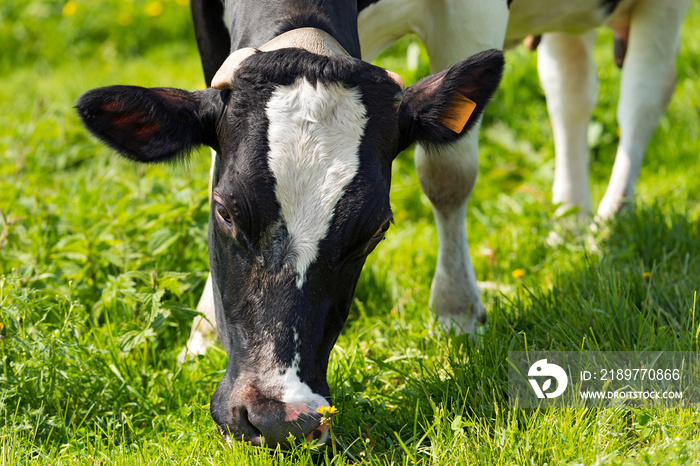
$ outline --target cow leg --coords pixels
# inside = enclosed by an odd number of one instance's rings
[[[549,33],[544,35],[538,50],[538,72],[545,94],[553,131],[555,146],[555,166],[552,199],[554,204],[562,204],[562,210],[575,206],[579,208],[581,215],[586,216],[592,211],[588,174],[589,159],[588,154],[587,131],[592,112],[596,103],[597,81],[596,71],[592,53],[596,35],[594,30],[583,35],[577,36],[561,33]]]
[[[447,329],[453,328],[457,333],[473,333],[477,322],[485,323],[486,317],[469,252],[466,225],[466,205],[475,184],[478,171],[478,138],[479,126],[477,123],[470,133],[453,145],[438,148],[417,146],[415,150],[415,164],[421,186],[432,205],[438,236],[438,249],[436,269],[431,288],[430,306],[436,314],[439,322]],[[432,71],[437,72],[470,55],[489,48],[502,48],[508,19],[508,10],[505,2],[468,1],[464,2],[427,2],[426,7],[431,11],[422,15],[429,23],[415,29],[419,32],[430,57]]]
[[[207,349],[215,343],[218,337],[215,322],[215,310],[211,274],[209,274],[204,290],[196,309],[201,315],[194,317],[193,324],[189,338],[185,348],[183,348],[178,356],[178,361],[182,363],[195,356],[205,354]]]
[[[212,346],[218,340],[218,333],[216,327],[215,308],[211,272],[207,278],[204,290],[196,309],[201,314],[195,317],[187,344],[181,351],[178,356],[178,361],[182,363],[197,355],[204,355],[208,347]],[[218,174],[219,169],[218,165],[219,161],[218,155],[215,150],[211,150],[212,156],[210,172],[209,189],[209,200],[211,204],[212,189],[214,181],[214,177]]]
[[[681,24],[691,0],[658,1],[654,0],[639,0],[631,12],[628,47],[622,73],[621,88],[617,114],[621,137],[609,184],[597,212],[599,219],[611,218],[625,206],[633,207],[633,198],[643,159],[649,141],[668,105],[676,83],[675,61],[679,49]]]
[[[421,187],[432,204],[438,237],[438,251],[436,268],[431,288],[430,306],[436,314],[439,322],[448,329],[453,328],[459,333],[470,333],[474,331],[476,322],[485,323],[486,317],[469,252],[465,219],[467,202],[475,183],[478,171],[478,133],[452,146],[439,149],[428,149],[418,145],[415,149],[415,162]]]
[[[373,60],[386,48],[403,36],[416,30],[418,25],[422,23],[421,9],[416,6],[423,1],[389,0],[381,0],[371,4],[360,11],[358,18],[358,31],[361,47],[362,59],[369,62]]]

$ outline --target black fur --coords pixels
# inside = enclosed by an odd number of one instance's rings
[[[380,1],[381,0],[358,0],[358,12],[359,12],[371,5]]]
[[[230,47],[231,39],[229,31],[224,21],[224,5],[222,0],[191,0],[191,10],[196,38],[205,76],[206,83],[209,87],[214,76],[230,53]]]
[[[232,21],[228,26],[231,37],[230,52],[243,47],[259,47],[273,38],[294,28],[314,27],[324,30],[336,39],[352,57],[360,59],[360,47],[357,26],[358,6],[356,0],[334,0],[330,1],[310,0],[228,0],[226,4],[227,12]],[[193,2],[208,1],[214,0],[193,0]]]
[[[313,84],[319,82],[325,84],[340,82],[350,86],[382,84],[391,85],[394,92],[401,90],[396,83],[392,81],[383,69],[351,57],[341,56],[328,57],[314,54],[298,48],[290,48],[255,54],[247,58],[236,73],[234,81],[242,79],[262,85],[269,83],[280,85],[288,85],[294,82],[297,78],[301,77]]]

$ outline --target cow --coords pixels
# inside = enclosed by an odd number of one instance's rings
[[[595,27],[607,24],[615,30],[617,57],[625,55],[619,113],[621,140],[610,185],[597,213],[603,219],[615,214],[631,199],[646,145],[673,92],[680,26],[690,0],[582,0],[574,3],[555,0],[432,1],[428,0],[321,1],[301,0],[195,0],[191,2],[197,40],[208,88],[194,93],[172,89],[116,86],[88,91],[75,104],[86,128],[124,156],[140,162],[158,162],[185,156],[191,149],[202,144],[213,148],[210,182],[209,256],[210,274],[198,309],[205,316],[195,321],[187,349],[200,354],[216,328],[229,358],[226,371],[211,400],[211,414],[224,437],[262,445],[285,445],[289,436],[324,442],[328,435],[315,410],[331,402],[326,376],[329,354],[344,324],[360,272],[368,254],[378,245],[392,222],[389,189],[392,159],[415,142],[415,162],[421,186],[432,205],[438,233],[438,256],[429,303],[445,327],[468,333],[486,319],[469,253],[465,221],[467,201],[475,185],[478,168],[478,129],[484,108],[500,82],[503,64],[502,47],[542,33],[538,67],[554,129],[556,162],[553,201],[592,212],[587,182],[586,126],[595,100],[595,73],[591,55]],[[416,33],[427,47],[433,74],[404,90],[400,76],[367,63],[389,44],[407,33]]]
[[[202,144],[214,149],[210,189],[211,202],[208,233],[210,277],[203,300],[214,310],[219,337],[229,357],[225,373],[211,400],[211,415],[225,438],[270,446],[286,445],[290,436],[323,443],[329,434],[317,409],[330,405],[330,391],[326,378],[329,354],[347,318],[358,277],[368,254],[379,244],[393,220],[389,199],[392,160],[415,141],[439,150],[466,136],[476,125],[501,79],[504,61],[501,50],[482,51],[405,89],[400,76],[361,60],[357,23],[358,5],[355,1],[283,0],[244,0],[227,3],[228,27],[223,18],[223,5],[218,1],[203,0],[191,2],[208,89],[191,92],[177,89],[113,86],[86,91],[75,105],[85,127],[121,155],[138,162],[149,163],[181,159]],[[457,191],[464,190],[461,179],[455,179]]]

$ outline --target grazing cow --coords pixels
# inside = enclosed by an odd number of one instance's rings
[[[382,239],[392,220],[389,199],[392,159],[415,141],[439,151],[466,135],[476,124],[500,81],[504,62],[501,50],[483,51],[404,90],[400,76],[362,61],[357,27],[358,7],[355,1],[283,0],[243,0],[226,4],[230,29],[225,26],[220,1],[192,1],[196,32],[209,88],[194,93],[176,89],[114,86],[88,91],[75,104],[85,126],[99,138],[126,157],[139,162],[157,162],[182,157],[202,143],[215,150],[211,176],[209,234],[210,278],[202,306],[214,310],[219,335],[230,360],[211,401],[211,415],[226,438],[268,445],[285,444],[290,436],[326,441],[327,432],[316,409],[329,405],[330,392],[326,377],[329,354],[345,322],[358,278],[366,257]],[[463,179],[455,178],[453,190],[464,191]],[[456,201],[450,195],[445,200],[450,207]]]
[[[224,435],[258,444],[283,444],[287,435],[326,439],[314,410],[331,400],[326,378],[328,355],[343,325],[363,261],[382,238],[391,220],[388,197],[391,160],[402,149],[416,141],[415,161],[421,185],[433,205],[439,240],[438,261],[431,291],[431,304],[441,322],[467,332],[486,319],[468,252],[464,211],[478,171],[477,137],[461,137],[478,126],[482,110],[499,82],[502,57],[492,50],[542,32],[539,69],[553,123],[557,151],[553,201],[592,211],[587,178],[586,128],[595,99],[596,80],[591,54],[595,27],[606,24],[615,30],[617,61],[625,60],[619,111],[621,141],[610,185],[597,213],[604,218],[616,213],[632,195],[646,145],[673,92],[680,26],[690,0],[582,0],[574,3],[549,0],[436,1],[432,0],[361,0],[357,2],[296,0],[227,2],[225,10],[220,0],[192,0],[192,11],[206,78],[213,88],[193,93],[176,90],[115,87],[90,91],[76,105],[88,129],[127,157],[144,162],[167,160],[203,143],[213,148],[209,240],[211,273],[198,309],[210,317],[196,320],[187,348],[201,353],[214,320],[229,358],[227,370],[213,397],[210,411]],[[400,77],[360,61],[360,44],[363,57],[369,61],[394,40],[413,31],[426,45],[435,74],[401,92]]]

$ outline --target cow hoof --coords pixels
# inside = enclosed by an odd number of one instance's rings
[[[203,335],[200,331],[196,331],[191,334],[185,347],[181,351],[178,356],[178,362],[182,364],[200,355],[205,355],[208,348],[213,345],[212,339]]]
[[[453,329],[456,334],[474,334],[477,325],[486,322],[486,313],[481,300],[480,291],[476,282],[471,274],[464,273],[464,269],[457,268],[457,272],[446,271],[438,265],[431,287],[429,306],[435,313],[441,326],[448,332]]]
[[[595,219],[597,223],[605,222],[613,219],[623,212],[628,211],[634,211],[634,203],[630,198],[610,199],[605,196],[599,205]]]
[[[554,213],[554,220],[552,224],[552,228],[548,233],[545,242],[546,245],[553,248],[562,246],[573,241],[577,241],[589,234],[592,217],[589,210],[569,205],[560,205]]]
[[[485,312],[482,307],[482,313],[472,313],[468,315],[463,314],[445,315],[436,317],[441,328],[446,334],[465,335],[475,336],[480,328],[487,322],[487,317]]]

